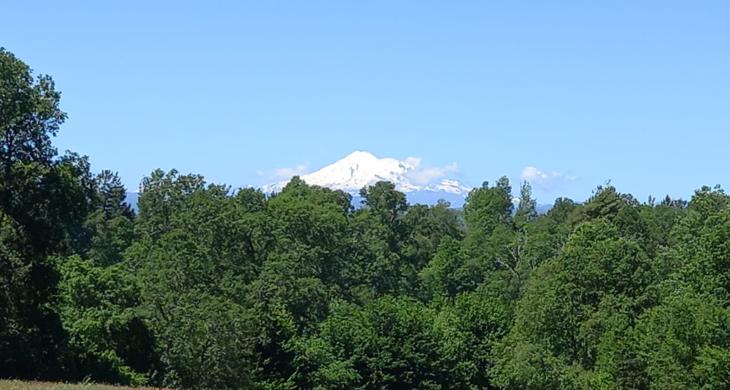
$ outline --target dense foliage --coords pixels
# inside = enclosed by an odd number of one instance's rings
[[[559,198],[549,212],[538,216],[528,183],[520,187],[518,204],[506,178],[471,191],[462,212],[442,203],[433,206],[409,205],[405,196],[385,181],[361,190],[362,205],[354,205],[347,193],[308,185],[296,177],[277,195],[207,183],[201,176],[156,170],[142,180],[137,214],[124,201],[126,191],[114,172],[91,173],[88,159],[71,153],[59,155],[50,143],[66,116],[59,108],[60,95],[49,76],[34,77],[28,67],[9,52],[0,49],[0,377],[79,380],[189,388],[330,389],[422,388],[435,389],[717,389],[730,387],[730,197],[719,188],[701,187],[688,203],[672,199],[642,203],[610,186],[600,187],[582,204]]]

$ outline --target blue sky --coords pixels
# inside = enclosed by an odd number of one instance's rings
[[[1,7],[0,43],[40,72],[52,75],[63,94],[62,106],[70,115],[55,144],[91,156],[93,168],[118,170],[129,187],[135,189],[143,176],[156,167],[204,174],[209,180],[239,186],[272,182],[278,169],[305,166],[312,171],[357,149],[395,158],[419,157],[432,168],[458,164],[452,175],[473,186],[505,174],[516,182],[527,168],[540,200],[549,201],[560,194],[582,200],[606,180],[644,200],[650,194],[688,197],[701,184],[730,186],[730,2],[664,1],[559,2],[313,1],[242,1],[8,2]]]

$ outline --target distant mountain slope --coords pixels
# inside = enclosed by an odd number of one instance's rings
[[[415,159],[398,160],[391,158],[379,158],[368,152],[362,151],[355,151],[347,156],[312,173],[301,176],[302,180],[311,185],[315,185],[343,191],[356,195],[363,187],[374,184],[379,181],[388,181],[393,183],[399,191],[404,192],[411,203],[417,203],[434,204],[440,199],[448,200],[454,207],[461,207],[471,188],[464,185],[456,180],[448,178],[440,178],[431,182],[425,181],[419,166],[419,161]],[[261,188],[265,192],[279,192],[287,184],[288,180],[266,185]]]
[[[442,177],[432,183],[424,184],[415,179],[419,177],[419,161],[413,159],[399,160],[392,158],[379,158],[368,152],[356,151],[343,158],[314,172],[300,176],[306,183],[344,191],[353,195],[353,205],[358,208],[361,203],[359,192],[363,187],[374,184],[379,181],[388,181],[394,183],[397,189],[405,193],[409,202],[413,204],[435,204],[440,200],[444,200],[450,203],[452,207],[458,208],[462,207],[471,188],[454,179]],[[285,180],[263,186],[261,190],[267,193],[276,193],[282,190],[289,180]],[[136,212],[140,193],[128,192],[126,200]],[[553,204],[538,204],[537,211],[541,214],[545,213],[551,208]]]

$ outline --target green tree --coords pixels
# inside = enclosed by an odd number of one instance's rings
[[[69,336],[69,345],[74,351],[77,379],[88,377],[97,381],[137,385],[146,383],[156,367],[153,348],[154,342],[137,308],[140,303],[139,288],[134,278],[119,265],[104,267],[96,265],[91,260],[84,260],[77,256],[73,256],[63,259],[58,259],[61,276],[59,287],[59,312],[65,328]]]
[[[315,186],[309,186],[296,177],[281,192],[269,200],[266,216],[267,237],[270,241],[260,275],[249,286],[248,298],[258,318],[266,319],[260,328],[256,349],[263,368],[260,380],[265,386],[280,388],[292,385],[286,379],[294,374],[292,345],[295,336],[309,331],[327,316],[329,302],[340,294],[348,286],[342,275],[349,248],[347,237],[351,198],[348,194]]]
[[[100,265],[110,265],[120,263],[123,259],[123,254],[132,243],[134,239],[134,214],[129,205],[125,202],[126,190],[117,174],[110,171],[104,170],[94,178],[95,195],[92,200],[95,210],[91,212],[84,223],[84,227],[75,244],[75,252],[90,258]]]
[[[376,300],[362,308],[340,301],[333,303],[332,313],[319,327],[317,334],[301,342],[296,361],[301,376],[300,383],[305,387],[336,389],[363,388],[369,389],[390,388],[449,388],[453,382],[443,364],[448,365],[448,356],[441,356],[441,336],[434,325],[436,321],[436,312],[411,299],[386,296]]]
[[[620,353],[615,344],[616,334],[627,331],[631,322],[640,314],[647,300],[647,288],[658,279],[652,260],[637,240],[632,237],[632,233],[609,222],[616,219],[621,208],[614,208],[612,214],[607,214],[580,225],[557,257],[544,263],[531,275],[522,297],[516,307],[515,324],[500,347],[500,354],[495,371],[498,385],[508,388],[592,388],[618,385],[620,375],[637,376],[635,372],[619,373],[618,369],[630,363],[626,361],[616,363],[615,359],[631,359],[630,355]],[[602,202],[607,198],[597,197],[592,202]],[[592,204],[586,207],[600,209],[599,205]]]
[[[226,186],[207,185],[200,176],[155,172],[143,181],[142,193],[139,200],[140,212],[136,227],[139,238],[126,253],[130,267],[140,275],[142,305],[154,334],[164,371],[162,383],[171,386],[225,388],[250,386],[256,371],[254,356],[256,319],[247,300],[247,286],[260,272],[262,253],[257,241],[263,194],[243,190],[235,197]]]
[[[726,306],[711,295],[694,293],[689,287],[673,286],[659,305],[649,310],[640,317],[636,326],[634,338],[636,342],[633,346],[639,356],[645,356],[645,371],[653,388],[676,389],[712,389],[727,388],[730,384],[730,336],[730,312]]]
[[[356,211],[351,219],[350,228],[352,236],[351,253],[343,271],[348,284],[349,293],[364,302],[385,294],[399,294],[413,287],[416,280],[417,266],[403,252],[408,232],[405,220],[408,207],[404,194],[396,190],[394,184],[387,182],[379,182],[360,191],[364,207]]]
[[[448,202],[439,201],[435,206],[415,205],[409,207],[404,217],[405,235],[400,251],[410,264],[417,270],[421,270],[431,259],[442,241],[447,238],[459,240],[463,239],[465,229],[456,211],[452,210]]]
[[[65,337],[58,317],[50,304],[56,292],[58,274],[48,256],[70,253],[82,227],[82,223],[92,208],[93,185],[87,158],[71,153],[58,157],[51,140],[67,116],[59,108],[60,95],[49,76],[34,77],[29,67],[10,53],[0,47],[0,226],[4,229],[3,244],[6,255],[3,272],[7,281],[24,282],[14,287],[5,309],[8,317],[0,318],[0,345],[7,346],[0,354],[0,372],[7,376],[59,378],[63,375],[65,360]]]

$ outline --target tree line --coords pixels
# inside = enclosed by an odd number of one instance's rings
[[[326,389],[718,389],[730,387],[730,197],[718,187],[700,187],[689,202],[668,198],[641,202],[609,185],[598,187],[583,204],[560,197],[547,214],[537,214],[528,183],[521,184],[517,207],[506,177],[471,190],[462,211],[442,202],[432,206],[408,204],[405,196],[386,181],[361,189],[362,207],[355,207],[348,193],[308,185],[296,177],[277,195],[209,183],[198,175],[156,170],[142,180],[137,213],[125,201],[126,190],[114,171],[91,172],[89,158],[69,152],[59,154],[51,142],[67,116],[59,107],[60,95],[49,76],[34,76],[29,67],[5,49],[0,49],[0,377],[157,385],[177,388]]]

